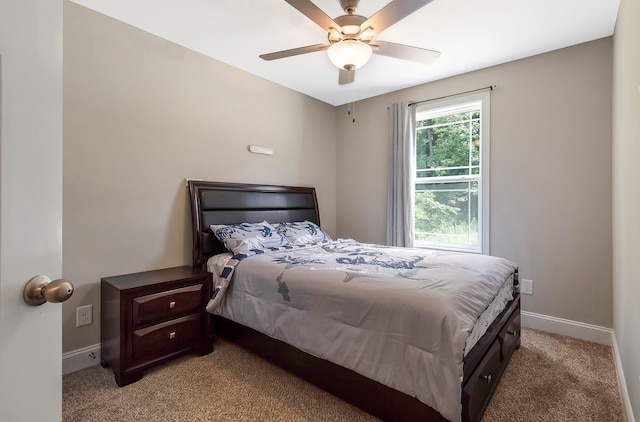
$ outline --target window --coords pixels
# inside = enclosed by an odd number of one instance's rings
[[[415,246],[450,249],[485,253],[489,253],[488,224],[489,153],[489,93],[484,93],[425,103],[416,108],[416,159],[415,188]]]

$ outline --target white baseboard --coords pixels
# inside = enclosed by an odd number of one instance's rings
[[[80,370],[100,363],[101,353],[101,344],[96,344],[91,346],[90,346],[62,354],[62,373],[66,374]]]
[[[613,342],[612,337],[613,333],[613,329],[560,318],[524,311],[521,311],[522,326],[548,332],[588,341],[609,346],[612,346]]]
[[[629,394],[627,387],[626,381],[622,367],[622,364],[617,343],[616,336],[615,338],[615,331],[612,335],[613,343],[613,347],[612,345],[615,360],[616,370],[618,378],[618,382],[620,389],[621,397],[623,405],[623,410],[625,414],[625,420],[628,422],[635,422],[633,411]]]

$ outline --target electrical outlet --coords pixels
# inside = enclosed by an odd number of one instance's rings
[[[92,305],[81,306],[76,308],[76,327],[84,326],[92,324]]]
[[[527,279],[522,279],[520,285],[520,291],[522,294],[533,295],[533,280]]]

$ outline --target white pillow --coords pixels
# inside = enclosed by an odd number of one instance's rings
[[[254,249],[263,249],[273,247],[280,247],[289,245],[288,240],[278,233],[275,228],[265,221],[258,223],[244,223],[232,225],[211,225],[210,228],[218,240],[229,250],[235,254],[242,253],[247,253]]]
[[[329,242],[333,239],[324,232],[314,223],[306,220],[301,222],[291,222],[279,223],[275,225],[276,230],[290,242],[290,243],[299,245],[304,244]]]

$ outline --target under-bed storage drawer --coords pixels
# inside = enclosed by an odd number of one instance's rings
[[[203,284],[198,284],[192,286],[165,291],[158,293],[137,297],[133,299],[133,325],[138,326],[143,324],[161,321],[192,313],[196,313],[201,312]]]
[[[485,356],[471,376],[467,381],[463,389],[463,408],[466,414],[463,417],[463,421],[474,421],[470,415],[482,415],[482,409],[486,406],[486,402],[494,388],[501,368],[501,351],[500,342],[496,339],[489,348]]]
[[[521,332],[521,318],[519,313],[514,313],[498,335],[502,346],[502,359],[507,359],[520,344]]]

